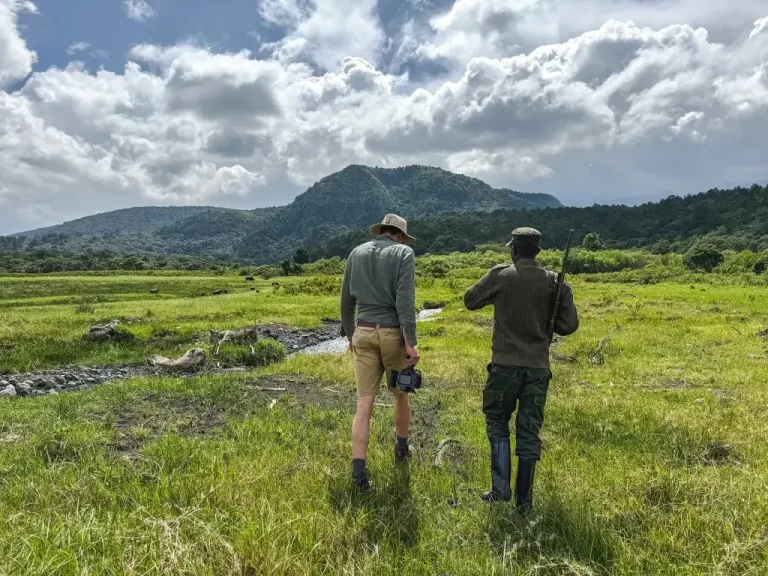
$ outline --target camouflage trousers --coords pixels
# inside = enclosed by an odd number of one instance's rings
[[[517,410],[515,425],[516,429],[516,454],[519,458],[527,460],[539,460],[541,455],[541,442],[539,435],[543,423],[546,398],[551,372],[547,369],[536,369],[520,367],[509,367],[491,363],[488,367],[488,377],[483,393],[483,411],[485,415],[488,440],[508,439],[510,435],[509,422],[513,413]]]

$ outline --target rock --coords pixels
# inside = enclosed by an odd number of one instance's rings
[[[34,386],[38,388],[42,388],[48,390],[54,389],[56,387],[56,383],[55,379],[51,377],[44,376],[38,378],[34,384]]]
[[[90,384],[94,384],[98,381],[96,379],[92,377],[87,377],[89,378],[85,378],[85,382]]]
[[[214,295],[218,295],[227,294],[229,293],[228,290],[224,289],[219,289],[221,290],[216,290],[211,293]]]
[[[78,381],[78,377],[75,375],[70,373],[65,375],[64,378],[67,382],[74,382]]]
[[[18,395],[14,386],[9,384],[9,385],[4,388],[0,391],[0,397],[4,396],[7,397],[14,397]]]
[[[159,292],[159,290],[157,289],[150,289],[149,292],[151,294],[158,294]]]
[[[255,280],[253,276],[246,276],[245,279],[247,281],[253,281]]]
[[[50,390],[48,393],[48,395],[58,395],[58,392],[55,390]]]
[[[5,388],[11,384],[8,380],[0,380],[0,388]]]
[[[118,330],[119,321],[113,319],[113,321],[105,325],[91,327],[83,339],[87,341],[99,342],[114,341],[126,341],[134,338],[133,334]]]
[[[29,382],[25,381],[17,384],[15,388],[16,392],[19,396],[28,396],[32,394],[32,387]]]
[[[254,287],[250,287],[251,292],[252,291],[256,291],[256,288]]]
[[[54,378],[55,382],[60,385],[65,385],[67,381],[66,380],[65,378],[60,375],[55,375]]]
[[[190,350],[183,356],[177,359],[172,360],[159,355],[155,355],[150,358],[149,363],[154,366],[170,372],[193,371],[197,370],[205,364],[206,358],[206,354],[204,350],[197,348]]]

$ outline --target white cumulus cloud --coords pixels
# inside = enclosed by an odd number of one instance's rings
[[[123,8],[128,18],[140,22],[147,20],[156,16],[156,12],[146,0],[123,0]]]
[[[32,67],[37,61],[37,55],[34,51],[30,50],[18,31],[18,15],[24,11],[36,14],[37,8],[32,2],[25,0],[0,0],[0,88],[9,83],[22,79],[31,73]]]
[[[353,162],[389,167],[417,163],[437,165],[511,188],[553,193],[566,202],[614,201],[750,183],[768,173],[768,38],[764,20],[745,19],[740,33],[729,41],[715,40],[707,29],[680,22],[655,27],[614,19],[562,40],[544,41],[556,29],[519,26],[539,18],[541,3],[457,0],[450,11],[433,19],[427,36],[417,38],[417,26],[411,25],[415,44],[452,63],[446,74],[420,86],[387,72],[380,60],[383,33],[370,1],[343,3],[273,0],[259,4],[263,17],[287,31],[284,39],[263,52],[217,51],[187,44],[134,46],[122,70],[89,70],[79,63],[30,73],[33,57],[19,35],[16,17],[23,3],[0,0],[0,46],[12,36],[20,59],[0,59],[0,73],[13,80],[28,78],[15,92],[0,91],[0,234],[108,209],[143,204],[221,204],[246,207],[287,202],[301,188]],[[366,34],[349,27],[345,36],[341,12],[347,12]],[[325,29],[318,25],[335,18],[339,21]],[[91,49],[73,44],[74,51]]]

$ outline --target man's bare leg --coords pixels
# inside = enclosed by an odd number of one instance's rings
[[[394,416],[395,430],[398,437],[403,438],[407,438],[409,434],[411,419],[411,409],[409,397],[407,393],[400,393],[394,395]]]
[[[408,440],[411,418],[411,409],[409,397],[407,393],[397,392],[394,397],[394,419],[396,435],[395,460],[396,463],[407,461],[410,457],[410,449],[408,444]]]
[[[352,458],[366,460],[370,433],[370,420],[371,420],[375,396],[366,396],[362,397],[358,397],[356,413],[353,421],[352,430]]]
[[[366,462],[370,432],[370,422],[372,414],[375,396],[365,396],[363,397],[358,397],[356,413],[353,422],[351,435],[352,443],[352,471],[353,481],[360,489],[367,489],[369,484],[366,466]]]

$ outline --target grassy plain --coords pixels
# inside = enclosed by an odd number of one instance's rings
[[[627,284],[574,278],[573,284],[583,323],[579,333],[557,344],[543,434],[545,449],[535,488],[536,518],[524,522],[508,506],[484,506],[477,494],[488,485],[488,452],[480,401],[491,337],[490,310],[473,314],[462,309],[461,296],[471,273],[419,279],[418,303],[428,300],[449,302],[439,320],[419,324],[426,389],[414,397],[413,438],[418,455],[407,472],[393,467],[390,400],[383,391],[374,417],[370,461],[374,484],[371,494],[357,497],[348,487],[348,437],[354,402],[352,366],[349,356],[300,356],[245,374],[189,378],[144,378],[70,394],[32,399],[0,399],[0,574],[768,574],[768,408],[766,338],[758,334],[768,326],[768,289],[700,283]],[[0,277],[0,370],[24,370],[72,363],[101,364],[144,361],[148,354],[181,352],[198,343],[203,331],[277,322],[307,328],[338,315],[332,279],[290,278],[256,282],[257,294],[239,277]],[[84,344],[79,338],[93,322],[121,318],[138,339],[122,345]],[[453,438],[440,467],[433,463],[440,441]],[[230,295],[200,297],[199,292],[228,287]],[[286,393],[257,388],[287,388]]]

